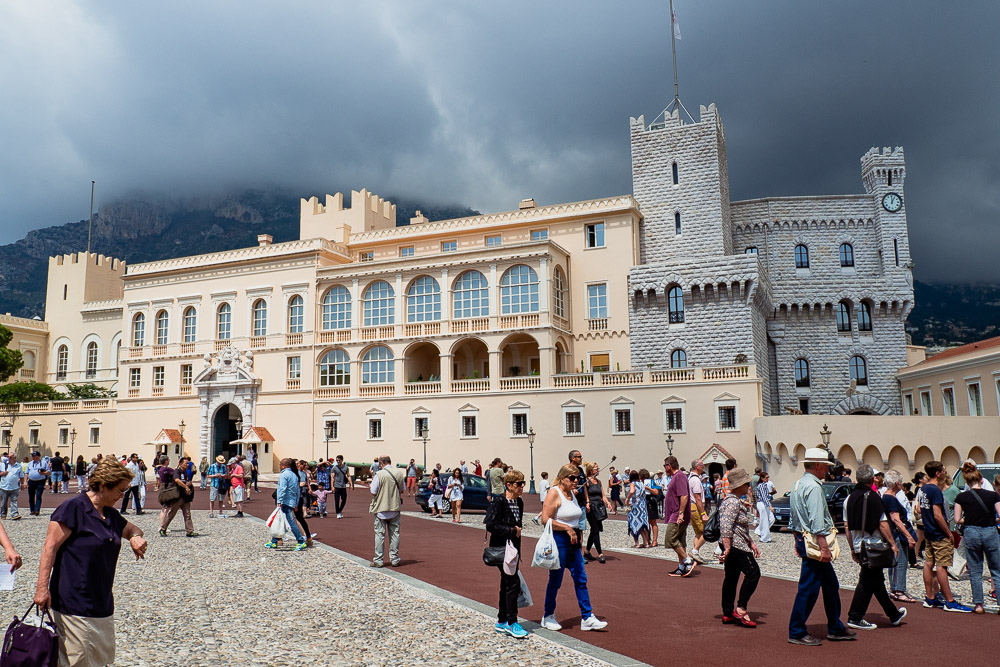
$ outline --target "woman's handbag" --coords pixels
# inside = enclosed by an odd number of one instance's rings
[[[550,570],[558,570],[560,567],[560,560],[557,546],[553,534],[552,521],[550,518],[546,523],[541,536],[537,541],[532,560],[532,566]]]
[[[52,617],[47,609],[43,610],[33,603],[20,619],[16,615],[6,632],[0,656],[0,667],[56,667],[58,663],[58,646],[59,638]],[[37,611],[37,625],[26,622],[33,608]]]
[[[803,532],[803,536],[807,558],[814,560],[821,560],[822,558],[820,546],[816,535],[811,533]],[[831,527],[829,533],[826,537],[827,544],[831,555],[831,562],[835,561],[839,556],[840,550],[839,543],[836,539],[837,531],[835,527]]]
[[[492,567],[500,567],[504,565],[504,559],[506,551],[506,547],[500,547],[488,546],[484,548],[483,556],[483,560],[486,565]]]
[[[158,501],[162,507],[176,502],[181,499],[180,489],[173,481],[173,476],[167,476],[164,480],[164,486],[158,491]]]
[[[608,516],[607,508],[602,498],[591,502],[591,516],[593,521],[603,521],[607,520]]]
[[[895,566],[896,558],[892,546],[879,533],[861,538],[859,552],[859,559],[862,565],[870,569],[883,569]],[[866,524],[868,498],[870,494],[866,492],[863,503],[862,526],[862,532]]]
[[[646,498],[648,519],[655,520],[660,518],[659,513],[659,502],[658,498],[652,495],[647,495]]]

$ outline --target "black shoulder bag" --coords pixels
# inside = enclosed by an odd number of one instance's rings
[[[506,551],[506,546],[491,546],[488,544],[490,533],[487,529],[484,538],[485,546],[483,554],[483,561],[487,566],[494,567],[503,567]],[[501,500],[506,504],[506,499]]]
[[[864,567],[871,569],[881,569],[894,567],[897,559],[893,553],[893,548],[881,535],[876,528],[876,534],[862,538],[859,553],[859,559]],[[863,500],[862,533],[866,528],[867,506],[870,492],[866,492]]]

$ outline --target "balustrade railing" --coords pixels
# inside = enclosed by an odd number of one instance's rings
[[[441,393],[441,381],[427,381],[425,382],[412,382],[404,384],[404,395],[413,395],[436,394]]]

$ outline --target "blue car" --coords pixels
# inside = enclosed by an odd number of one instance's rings
[[[473,510],[485,511],[488,505],[487,498],[487,482],[485,478],[471,473],[463,473],[463,494],[462,511]],[[415,500],[424,512],[431,512],[428,503],[430,495],[427,489],[429,477],[426,477],[419,482]],[[450,502],[446,499],[442,499],[442,512],[450,512]],[[444,474],[441,479],[446,479]]]

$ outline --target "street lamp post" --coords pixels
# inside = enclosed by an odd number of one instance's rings
[[[178,461],[184,454],[184,433],[186,426],[185,422],[182,418],[178,426],[180,437],[180,456],[178,456]]]
[[[425,425],[422,425],[420,429],[420,436],[423,442],[423,474],[426,474],[427,470],[426,447],[429,428]]]
[[[831,438],[831,432],[828,427],[825,422],[823,428],[820,433],[824,447],[829,451],[829,446]]]
[[[326,448],[326,460],[329,460],[329,442],[333,435],[334,422],[330,421],[326,423],[324,429]]]
[[[69,432],[71,447],[71,453],[70,460],[75,461],[74,449],[75,441],[77,434],[75,427]]]
[[[534,494],[536,493],[533,466],[533,446],[536,435],[533,428],[529,428],[527,436],[528,437],[530,458],[530,480],[529,493]]]
[[[673,456],[673,450],[674,440],[672,434],[668,433],[666,439],[666,444],[668,451],[668,456]]]

